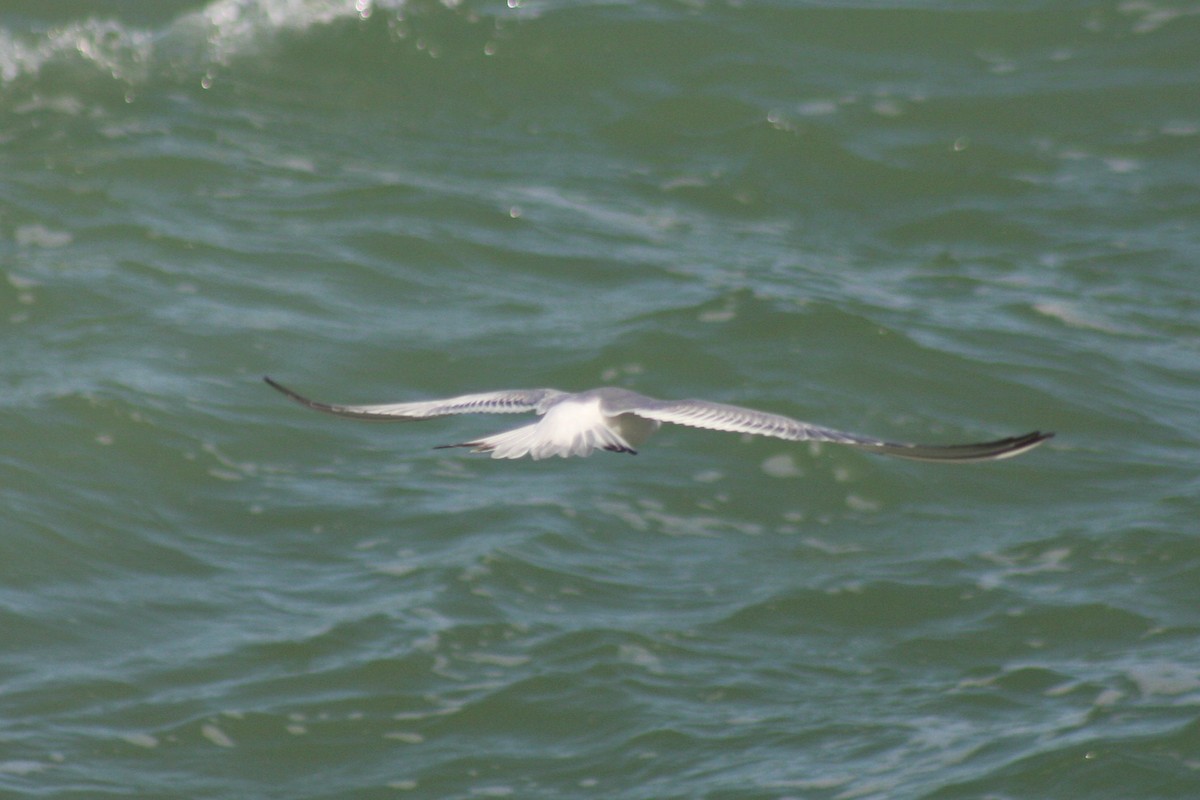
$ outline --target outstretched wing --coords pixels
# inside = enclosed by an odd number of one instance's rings
[[[408,421],[424,419],[454,414],[544,412],[546,401],[563,393],[553,389],[507,390],[465,395],[443,399],[403,403],[368,405],[345,405],[321,403],[310,399],[278,383],[269,377],[263,377],[266,383],[298,403],[312,409],[344,417],[379,420]]]
[[[1054,435],[1047,432],[1035,432],[988,442],[953,445],[927,445],[889,442],[861,435],[818,426],[783,416],[741,407],[699,400],[655,401],[630,409],[630,413],[648,419],[706,429],[760,435],[795,441],[812,441],[842,444],[886,455],[922,461],[964,462],[995,460],[1015,456],[1032,448]]]

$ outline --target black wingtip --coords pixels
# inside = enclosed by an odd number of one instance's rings
[[[263,376],[264,382],[298,404],[314,410],[337,415],[341,415],[338,407],[312,400],[285,386],[279,383],[268,376]]]
[[[883,454],[912,460],[949,463],[954,462],[964,463],[1001,460],[1019,455],[1028,451],[1054,436],[1053,432],[1034,431],[1029,433],[993,441],[954,445],[931,445],[886,443],[879,445],[865,445],[865,449],[873,450]]]
[[[270,386],[281,393],[299,403],[306,406],[313,407],[315,404],[307,398],[300,395],[296,392],[286,387],[269,377],[264,375],[262,380]]]
[[[1034,431],[1022,436],[1014,437],[1014,441],[1024,443],[1026,448],[1039,444],[1054,437],[1056,432],[1048,431]]]

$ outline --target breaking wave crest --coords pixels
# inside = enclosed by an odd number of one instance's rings
[[[376,0],[216,0],[197,10],[186,12],[157,27],[140,21],[113,15],[61,20],[0,20],[0,93],[24,83],[51,80],[64,71],[77,81],[81,73],[91,73],[96,79],[113,81],[128,89],[135,89],[157,76],[209,85],[221,69],[240,59],[268,50],[281,34],[300,32],[342,22],[364,21],[378,15],[398,20],[405,3]]]

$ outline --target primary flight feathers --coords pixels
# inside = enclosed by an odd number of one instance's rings
[[[951,445],[930,445],[895,443],[805,423],[785,416],[703,400],[662,401],[619,388],[600,388],[572,394],[553,389],[501,390],[434,400],[372,405],[344,405],[316,402],[266,377],[267,384],[308,408],[344,417],[379,420],[410,421],[456,414],[534,412],[542,418],[538,422],[494,435],[442,447],[470,447],[475,452],[490,452],[493,458],[519,458],[527,455],[534,459],[590,455],[596,449],[635,454],[638,447],[665,422],[720,431],[760,435],[793,441],[812,441],[842,444],[889,456],[926,461],[961,463],[1005,459],[1030,450],[1055,434],[1038,431],[988,442]]]

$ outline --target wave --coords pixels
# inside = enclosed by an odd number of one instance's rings
[[[92,15],[73,19],[31,18],[31,14],[0,21],[0,92],[41,79],[50,80],[65,72],[75,78],[88,75],[133,89],[158,76],[198,81],[207,88],[220,70],[240,58],[264,52],[285,32],[302,32],[344,21],[364,21],[381,14],[397,20],[405,3],[400,0],[215,0],[196,10],[187,11],[156,25],[138,16],[137,9],[124,9],[124,14]]]

